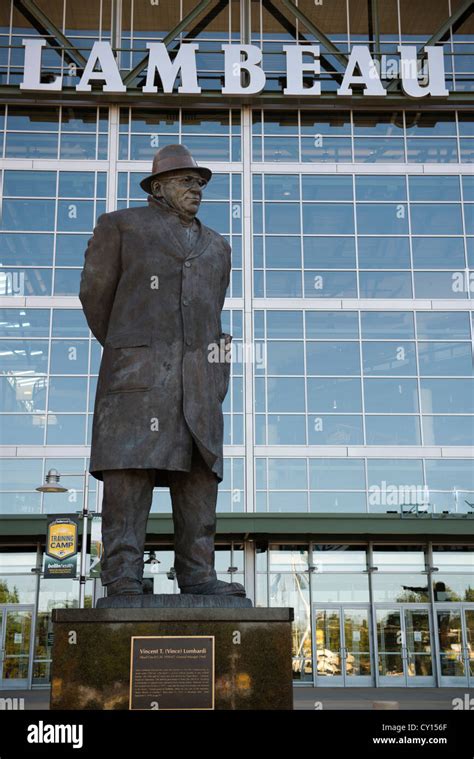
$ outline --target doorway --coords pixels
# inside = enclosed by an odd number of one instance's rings
[[[440,678],[440,685],[449,686],[474,687],[474,604],[450,604],[445,606],[437,604],[435,610],[438,641],[438,658]]]
[[[430,618],[430,606],[410,604],[408,605],[375,605],[375,620],[377,631],[377,657],[379,681],[379,686],[402,687],[418,686],[427,687],[436,685],[433,662],[432,632]]]
[[[327,604],[313,606],[315,667],[314,686],[369,687],[373,685],[372,641],[369,605],[358,604],[346,605]]]
[[[32,661],[33,625],[34,606],[13,605],[0,605],[0,689],[27,688],[31,678],[30,670]]]

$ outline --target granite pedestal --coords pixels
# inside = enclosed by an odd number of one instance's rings
[[[132,637],[164,636],[180,638],[205,636],[214,638],[213,708],[219,710],[292,710],[292,608],[125,608],[57,609],[52,611],[53,631],[51,709],[70,710],[94,709],[99,710],[127,710],[131,708],[131,643]],[[150,646],[159,644],[151,640]]]

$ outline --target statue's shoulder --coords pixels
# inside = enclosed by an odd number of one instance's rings
[[[121,227],[124,223],[128,225],[133,224],[140,225],[142,221],[149,213],[147,205],[146,205],[122,209],[102,214],[99,218],[99,220],[115,224]]]

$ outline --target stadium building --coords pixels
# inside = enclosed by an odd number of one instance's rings
[[[85,248],[99,214],[147,202],[139,184],[159,146],[180,142],[214,172],[198,217],[231,241],[233,266],[222,328],[233,335],[232,377],[225,403],[225,476],[219,491],[216,563],[221,578],[242,581],[256,605],[295,607],[293,677],[300,686],[470,686],[474,680],[474,417],[472,300],[474,291],[474,2],[467,0],[88,0],[3,0],[0,9],[0,327],[1,331],[0,678],[1,688],[46,687],[50,680],[53,608],[94,604],[103,591],[89,546],[81,537],[99,525],[102,483],[87,475],[92,416],[101,348],[87,327],[77,295]],[[148,526],[145,583],[147,590],[176,593],[169,491],[156,488]],[[46,522],[56,515],[78,518],[79,552],[76,577],[45,577]],[[65,492],[39,492],[50,469],[56,469]]]

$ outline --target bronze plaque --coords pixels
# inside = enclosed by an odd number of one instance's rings
[[[191,709],[210,710],[214,709],[214,647],[215,641],[214,636],[133,636],[131,640],[130,685],[129,710],[168,710]]]

